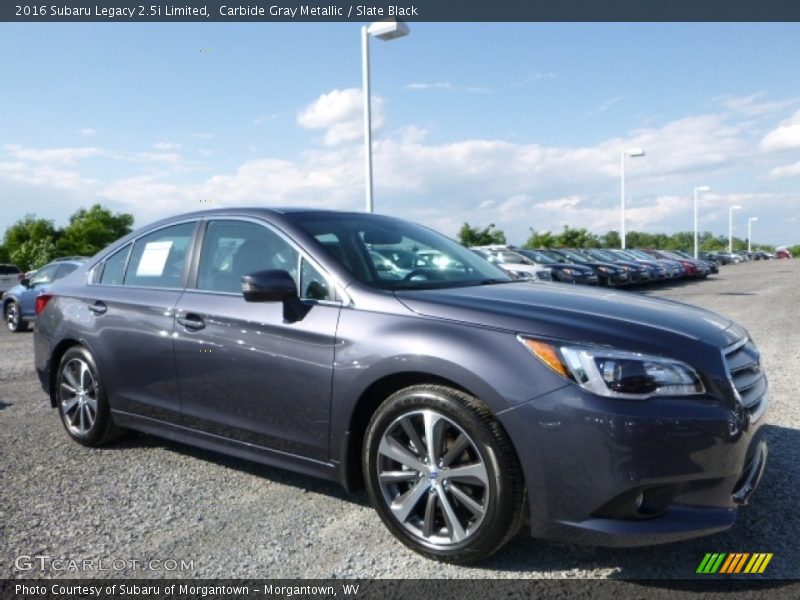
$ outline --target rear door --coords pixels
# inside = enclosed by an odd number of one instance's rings
[[[286,453],[324,460],[329,460],[329,423],[335,337],[340,308],[328,280],[319,267],[276,230],[260,222],[241,219],[215,219],[209,221],[203,239],[195,286],[190,286],[179,300],[175,315],[175,361],[179,380],[183,423],[193,429]],[[281,302],[246,302],[241,293],[241,275],[265,269],[283,269],[290,273],[298,285],[300,295],[308,310],[302,319],[290,322],[285,319]]]
[[[180,415],[173,349],[174,309],[183,291],[191,258],[197,221],[192,220],[166,226],[147,233],[110,255],[101,265],[93,270],[85,299],[86,319],[81,331],[86,337],[99,365],[114,410],[177,423]]]

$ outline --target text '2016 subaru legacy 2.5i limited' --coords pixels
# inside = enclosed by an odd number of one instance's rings
[[[404,544],[429,557],[456,562],[477,561],[501,547],[528,521],[535,537],[601,545],[640,545],[679,540],[729,528],[759,481],[767,456],[761,430],[769,396],[757,349],[744,328],[719,315],[691,306],[624,293],[518,281],[452,240],[421,226],[385,216],[314,210],[252,208],[205,211],[164,220],[122,238],[52,287],[41,302],[34,339],[36,370],[72,439],[89,446],[107,443],[129,428],[338,481],[351,490],[363,482],[382,521]],[[409,269],[377,268],[373,259],[421,253],[448,258]]]

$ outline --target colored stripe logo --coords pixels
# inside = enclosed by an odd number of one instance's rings
[[[750,574],[762,574],[773,557],[773,553],[706,553],[696,571],[699,574],[737,574],[741,573]]]

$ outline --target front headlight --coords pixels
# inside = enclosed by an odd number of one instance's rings
[[[599,270],[603,272],[609,272],[609,268],[608,267],[600,266],[599,265],[598,270]]]
[[[519,279],[533,279],[533,275],[529,272],[523,271],[512,271],[513,274]]]
[[[675,396],[698,395],[705,393],[705,388],[697,372],[686,363],[673,359],[597,347],[559,344],[518,336],[518,340],[536,357],[555,372],[590,392],[607,397],[634,399],[644,399],[654,396]]]
[[[574,275],[575,273],[574,269],[566,268],[561,271],[564,273],[570,275]]]

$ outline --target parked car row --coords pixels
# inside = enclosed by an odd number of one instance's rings
[[[710,260],[696,259],[685,253],[676,251],[627,249],[596,249],[592,248],[574,249],[563,248],[553,249],[523,249],[507,245],[496,245],[472,248],[490,261],[520,279],[549,280],[566,283],[615,287],[653,283],[684,278],[704,278],[713,273],[718,273],[718,263]]]

